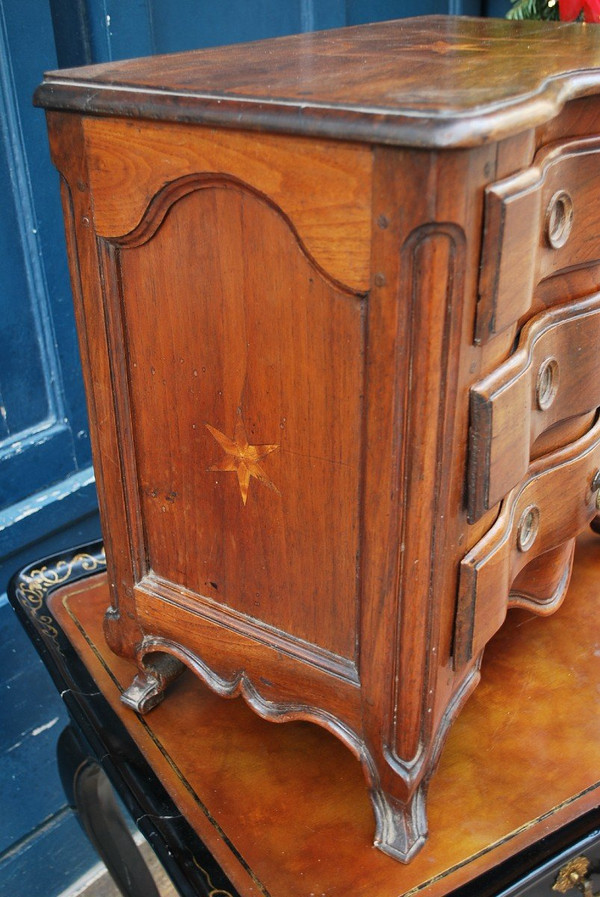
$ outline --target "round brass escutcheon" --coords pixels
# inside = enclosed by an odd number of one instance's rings
[[[568,861],[559,871],[552,890],[563,894],[576,889],[586,895],[594,896],[592,892],[592,883],[588,876],[591,864],[589,859],[584,856],[578,856]]]
[[[539,368],[536,386],[536,399],[539,410],[546,411],[553,403],[558,390],[559,370],[558,361],[554,358],[549,358],[544,361]]]
[[[539,528],[540,515],[539,508],[535,505],[529,505],[522,513],[519,521],[517,533],[517,544],[520,551],[525,552],[529,550],[533,544],[537,536]]]
[[[569,194],[565,190],[555,192],[548,205],[546,213],[546,237],[549,244],[552,248],[557,249],[565,245],[571,232],[574,212],[573,207],[573,202]]]

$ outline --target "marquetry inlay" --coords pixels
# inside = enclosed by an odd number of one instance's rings
[[[224,451],[226,455],[221,462],[210,467],[210,471],[229,471],[237,473],[243,504],[246,505],[251,477],[256,478],[273,491],[280,494],[278,489],[262,468],[258,462],[279,448],[278,444],[260,445],[249,445],[246,430],[241,411],[238,410],[233,439],[206,423],[206,427]]]

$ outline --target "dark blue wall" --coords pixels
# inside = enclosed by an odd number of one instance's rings
[[[96,537],[98,525],[87,421],[76,343],[59,200],[58,178],[49,161],[43,113],[31,107],[31,96],[44,70],[89,63],[435,12],[503,16],[509,3],[498,0],[353,0],[137,0],[0,0],[0,315],[2,339],[0,358],[0,790],[0,893],[18,897],[54,897],[93,864],[93,856],[63,800],[54,763],[55,740],[66,719],[58,696],[2,596],[11,573],[38,557]]]

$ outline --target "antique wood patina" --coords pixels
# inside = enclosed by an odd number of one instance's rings
[[[311,719],[340,737],[362,762],[375,810],[377,846],[398,859],[409,861],[426,838],[425,797],[448,727],[477,683],[483,650],[513,604],[545,614],[559,607],[570,576],[574,538],[596,515],[600,460],[597,335],[600,280],[596,157],[600,126],[600,29],[432,17],[48,74],[36,97],[47,109],[53,156],[61,175],[111,587],[105,633],[114,652],[138,661],[140,672],[123,699],[142,713],[154,706],[184,663],[224,697],[241,694],[260,715],[276,721]]]

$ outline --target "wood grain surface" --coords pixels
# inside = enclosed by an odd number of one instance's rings
[[[162,122],[133,122],[89,118],[84,121],[85,139],[89,154],[89,177],[94,196],[94,222],[97,233],[105,237],[124,237],[139,224],[151,199],[159,208],[154,220],[160,221],[169,206],[161,192],[170,183],[202,173],[205,179],[212,175],[248,187],[280,208],[296,230],[300,239],[319,266],[337,280],[356,290],[367,290],[369,285],[372,173],[372,155],[370,147],[264,134],[224,131],[181,125],[177,128]],[[134,182],[138,190],[130,190]]]
[[[599,89],[600,36],[595,29],[571,24],[433,16],[273,39],[265,42],[155,57],[150,61],[119,62],[47,74],[36,101],[47,108],[80,110],[90,114],[116,111],[126,116],[210,122],[234,128],[243,114],[245,127],[417,146],[480,145],[549,121],[567,101]]]

